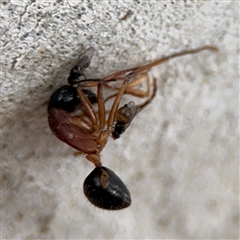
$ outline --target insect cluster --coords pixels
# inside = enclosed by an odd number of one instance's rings
[[[80,55],[75,66],[71,70],[68,79],[68,85],[63,86],[58,89],[51,95],[48,106],[48,119],[50,128],[55,135],[61,140],[85,155],[86,159],[93,163],[95,166],[94,170],[88,175],[83,184],[84,193],[89,201],[96,206],[103,209],[114,210],[122,209],[131,205],[131,198],[130,193],[123,181],[109,168],[102,166],[101,158],[100,154],[106,145],[109,138],[118,139],[130,125],[134,117],[152,101],[156,94],[157,86],[155,78],[151,79],[147,76],[151,68],[168,60],[176,57],[199,52],[203,50],[218,50],[214,47],[208,46],[203,47],[174,54],[157,60],[149,64],[143,66],[119,71],[103,78],[95,79],[90,79],[85,76],[85,70],[90,64],[95,51],[93,47],[89,47]],[[144,100],[141,104],[137,104],[133,101],[127,102],[120,107],[121,101],[125,95],[130,95]],[[140,88],[144,84],[146,85],[146,89]],[[106,97],[106,92],[110,93]]]

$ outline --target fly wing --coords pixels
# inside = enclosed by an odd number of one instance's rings
[[[95,49],[92,47],[90,47],[86,49],[79,57],[79,59],[76,65],[80,68],[81,71],[84,71],[90,64],[93,56],[95,52]]]
[[[131,122],[137,113],[138,109],[138,105],[135,104],[135,102],[131,101],[124,106],[127,106],[129,110],[130,108],[130,112],[131,114],[129,116],[129,122]]]
[[[126,129],[127,128],[136,114],[138,109],[138,105],[135,104],[135,102],[131,101],[130,102],[124,105],[123,107],[119,108],[116,114],[116,119],[119,124],[120,122],[125,125]]]
[[[116,114],[115,123],[114,130],[113,128],[112,135],[113,139],[118,139],[126,130],[130,125],[133,119],[137,113],[138,111],[138,105],[135,104],[135,102],[131,101],[130,102],[124,105],[123,107],[119,108]]]

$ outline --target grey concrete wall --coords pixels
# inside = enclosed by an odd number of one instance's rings
[[[239,169],[238,130],[239,104],[238,99],[239,57],[239,3],[235,1],[84,1],[21,1],[7,0],[1,2],[1,89],[2,139],[1,188],[2,239],[109,239],[214,238],[238,238],[239,214]],[[49,130],[46,110],[48,99],[53,91],[65,83],[70,70],[81,51],[91,45],[97,50],[87,74],[90,77],[106,76],[114,71],[141,65],[171,53],[202,46],[207,44],[217,45],[220,51],[216,53],[206,51],[198,54],[175,59],[152,70],[150,75],[157,78],[158,86],[157,95],[152,104],[137,116],[126,133],[117,141],[110,140],[102,154],[102,163],[115,171],[126,183],[132,195],[133,203],[128,209],[115,212],[100,210],[89,203],[84,196],[82,190],[82,183],[94,166],[83,157],[74,155],[76,151],[57,139]]]

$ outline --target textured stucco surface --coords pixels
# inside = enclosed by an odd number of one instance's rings
[[[180,238],[238,238],[239,214],[238,111],[239,45],[239,1],[99,1],[19,1],[1,1],[1,111],[2,117],[1,192],[2,239],[126,239],[139,238],[143,239]],[[81,50],[92,45],[97,51],[87,74],[90,77],[104,76],[116,70],[137,66],[179,50],[195,48],[207,44],[217,45],[220,49],[219,53],[205,52],[173,60],[156,68],[150,73],[158,79],[157,95],[152,104],[136,117],[127,132],[117,141],[110,140],[102,155],[102,162],[117,173],[124,181],[131,192],[133,201],[132,206],[125,210],[114,212],[100,210],[92,206],[85,198],[82,191],[82,183],[94,166],[83,157],[74,155],[75,151],[54,137],[48,127],[46,108],[49,97],[56,88],[66,83],[67,76]]]

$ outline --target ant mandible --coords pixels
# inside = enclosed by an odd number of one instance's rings
[[[106,167],[102,166],[100,155],[107,143],[109,137],[116,139],[120,137],[130,125],[134,117],[153,100],[156,94],[157,87],[155,77],[151,82],[148,76],[148,72],[154,67],[173,58],[189,54],[193,54],[205,50],[212,50],[217,51],[218,49],[213,46],[205,46],[198,48],[184,51],[164,57],[144,66],[119,71],[105,77],[97,79],[87,79],[84,72],[90,64],[95,51],[94,47],[90,47],[81,54],[76,64],[71,70],[68,79],[68,84],[61,87],[54,92],[50,98],[48,106],[48,117],[49,125],[53,133],[61,140],[85,155],[87,159],[95,165],[95,169],[91,172],[85,180],[83,186],[85,195],[92,204],[103,209],[116,210],[128,207],[131,203],[131,198],[130,193],[126,186],[118,176],[113,171]],[[119,108],[122,97],[127,94],[146,99],[142,104],[138,105],[131,101]],[[103,87],[116,91],[115,93],[105,98],[103,94]],[[138,87],[146,81],[147,89],[145,92]],[[106,104],[111,98],[113,102],[110,109],[106,110]],[[97,93],[92,92],[89,88],[97,88]],[[152,85],[152,93],[150,96],[150,85]],[[118,87],[112,83],[121,83]],[[93,107],[97,104],[97,107]]]

